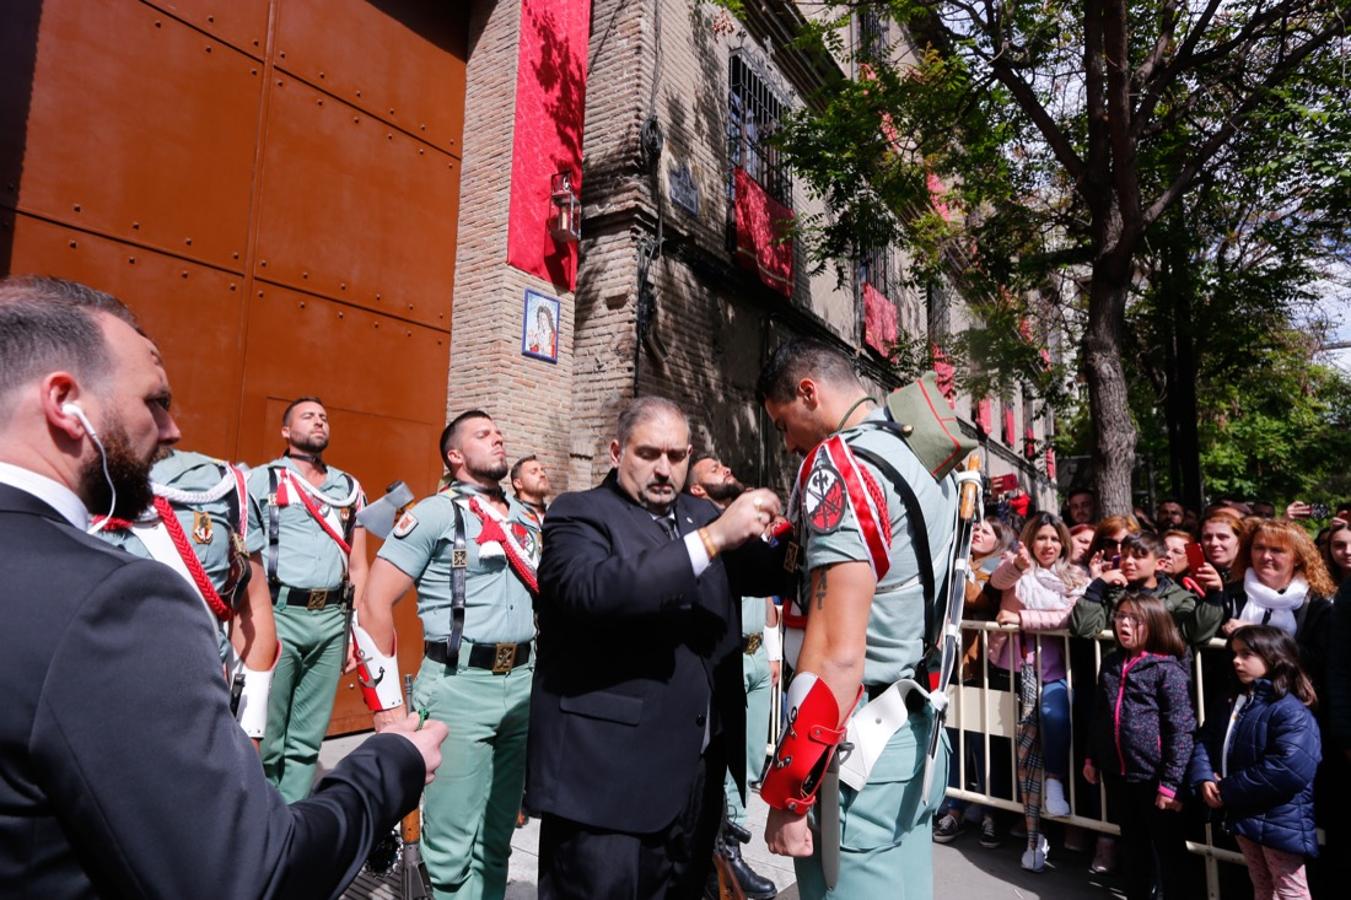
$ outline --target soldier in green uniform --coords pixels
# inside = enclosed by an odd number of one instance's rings
[[[192,451],[168,450],[154,465],[150,472],[155,501],[136,521],[106,520],[99,533],[107,541],[136,556],[158,560],[178,572],[194,588],[217,631],[221,661],[231,688],[231,706],[243,730],[256,742],[263,737],[266,722],[268,690],[278,652],[271,602],[259,602],[244,589],[250,572],[245,542],[247,531],[247,496],[244,472],[228,463]]]
[[[741,601],[741,618],[743,682],[746,694],[746,755],[729,754],[729,768],[725,778],[727,818],[736,827],[727,829],[721,842],[721,849],[748,900],[774,897],[778,893],[774,882],[756,872],[742,857],[739,838],[746,836],[747,815],[741,792],[731,770],[731,766],[743,766],[746,785],[758,779],[765,760],[772,693],[778,686],[781,663],[780,643],[768,637],[779,638],[778,613],[771,598],[743,597]],[[690,470],[689,494],[709,500],[724,511],[746,488],[720,460],[712,456],[704,456],[694,462]]]
[[[542,523],[547,510],[547,500],[551,492],[551,485],[547,471],[534,453],[521,458],[513,464],[509,474],[509,481],[515,498],[533,512],[538,523]]]
[[[539,556],[539,530],[532,511],[502,490],[499,483],[508,473],[503,437],[487,413],[473,409],[454,418],[443,432],[439,448],[452,479],[447,487],[403,513],[378,555],[359,603],[355,633],[360,661],[359,674],[378,729],[402,717],[395,660],[393,606],[415,584],[424,637],[424,657],[413,690],[414,705],[450,727],[451,736],[443,746],[443,766],[425,794],[421,847],[436,898],[502,898],[505,892],[510,842],[522,796],[533,662],[535,569]]]
[[[311,791],[321,743],[328,726],[338,681],[347,657],[349,611],[353,591],[361,589],[367,570],[365,533],[355,518],[366,501],[357,479],[322,460],[330,435],[327,412],[318,398],[304,397],[292,401],[283,413],[281,434],[288,447],[283,456],[249,472],[248,487],[250,499],[247,545],[252,573],[249,588],[261,602],[271,602],[282,649],[274,674],[262,751],[265,774],[290,803],[305,798]]]
[[[761,789],[771,808],[766,834],[771,851],[794,857],[801,897],[904,900],[932,897],[932,860],[929,821],[946,784],[947,752],[941,741],[929,798],[920,796],[928,739],[935,716],[919,683],[926,617],[919,548],[927,545],[931,573],[945,571],[955,532],[958,492],[954,477],[934,478],[897,433],[884,427],[884,411],[869,397],[846,357],[818,342],[794,340],[779,348],[763,371],[756,391],[790,451],[804,456],[788,517],[797,520],[805,561],[804,589],[791,610],[786,608],[785,658],[795,667],[786,705],[788,726]],[[847,735],[852,747],[835,790],[823,786],[818,799],[812,772]],[[871,460],[883,460],[918,500],[909,508],[884,470]],[[837,846],[823,847],[832,829],[820,830],[838,813]],[[852,787],[849,769],[861,770]]]

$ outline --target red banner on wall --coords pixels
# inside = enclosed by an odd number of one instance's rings
[[[574,190],[580,198],[583,125],[592,0],[522,0],[518,52],[507,257],[509,264],[566,290],[574,290],[577,265],[577,244],[553,238],[549,228],[556,211],[551,196],[551,179],[556,173],[571,173]]]
[[[937,385],[940,391],[948,401],[949,406],[955,409],[956,388],[955,379],[955,367],[948,359],[942,348],[937,344],[932,344],[931,348],[933,371],[935,372]]]
[[[983,434],[988,435],[993,431],[993,424],[992,401],[988,398],[982,398],[976,403],[975,418],[977,426]]]
[[[896,306],[887,297],[877,290],[869,283],[865,282],[862,291],[864,303],[865,322],[864,335],[865,344],[884,356],[889,356],[896,343],[899,333],[899,326]]]
[[[755,270],[763,283],[785,296],[791,296],[793,288],[793,243],[784,239],[790,231],[794,215],[792,211],[769,196],[762,186],[741,167],[736,167],[735,175],[736,257],[739,264]]]

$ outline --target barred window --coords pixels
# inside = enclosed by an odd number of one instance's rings
[[[861,286],[865,282],[894,302],[898,299],[892,292],[893,280],[891,255],[885,247],[863,253],[858,265],[858,280]]]
[[[772,89],[764,72],[744,53],[734,52],[730,59],[728,133],[730,162],[733,167],[741,167],[764,188],[771,197],[788,207],[792,207],[792,186],[788,171],[779,151],[768,144],[768,140],[782,120],[787,105],[782,96]],[[732,180],[729,172],[729,196],[733,193]]]
[[[858,32],[857,55],[859,62],[870,62],[882,60],[886,58],[888,38],[888,23],[884,13],[875,7],[867,7],[859,11],[857,20]]]

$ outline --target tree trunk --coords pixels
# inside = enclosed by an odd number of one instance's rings
[[[1196,283],[1191,275],[1194,263],[1187,251],[1182,210],[1176,207],[1170,216],[1170,230],[1175,237],[1164,251],[1164,276],[1160,287],[1162,300],[1159,318],[1161,329],[1167,336],[1167,364],[1164,368],[1164,411],[1168,435],[1172,492],[1184,506],[1199,511],[1202,507],[1197,388],[1198,365],[1193,308]]]
[[[1169,386],[1169,415],[1176,421],[1176,436],[1169,453],[1177,462],[1181,477],[1180,483],[1175,486],[1179,501],[1186,507],[1201,511],[1203,488],[1201,478],[1197,391],[1198,363],[1190,326],[1190,295],[1185,293],[1178,297],[1182,305],[1178,312],[1188,317],[1176,323],[1177,337],[1176,382]]]
[[[1104,259],[1095,263],[1089,290],[1089,319],[1084,338],[1084,356],[1094,437],[1093,462],[1101,515],[1129,515],[1133,509],[1131,489],[1137,434],[1131,415],[1122,358],[1122,335],[1125,327],[1124,308],[1128,284],[1127,277],[1114,271]]]

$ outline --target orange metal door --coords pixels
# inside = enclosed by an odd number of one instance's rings
[[[135,308],[165,355],[186,447],[256,465],[278,454],[280,409],[296,394],[319,394],[330,407],[334,436],[329,458],[361,479],[372,499],[400,477],[421,494],[433,489],[440,470],[434,440],[444,422],[463,121],[467,13],[461,5],[404,0],[109,0],[11,0],[0,36],[0,271],[47,273],[80,280],[117,294]],[[343,679],[330,732],[368,728],[370,720],[352,680]],[[403,670],[414,672],[420,656],[420,628],[411,601],[397,609]]]

